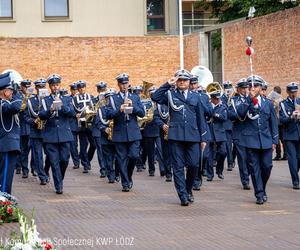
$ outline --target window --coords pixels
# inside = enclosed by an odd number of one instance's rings
[[[164,0],[147,0],[147,30],[148,32],[155,31],[165,31],[165,9]]]
[[[44,0],[44,14],[45,18],[65,18],[69,18],[69,0]]]
[[[9,19],[13,18],[12,4],[12,0],[0,0],[0,18],[4,18],[4,19],[8,18]]]

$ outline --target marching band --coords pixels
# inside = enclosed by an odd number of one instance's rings
[[[56,194],[63,194],[63,181],[71,157],[74,169],[79,169],[81,164],[86,175],[91,169],[91,161],[96,151],[99,166],[100,178],[107,178],[109,183],[121,182],[122,192],[129,192],[133,187],[133,174],[135,167],[140,173],[147,162],[149,176],[154,176],[157,161],[160,175],[168,182],[173,180],[181,205],[186,206],[194,202],[193,190],[200,190],[204,176],[210,183],[216,175],[220,180],[224,179],[224,166],[227,157],[227,171],[233,171],[236,157],[242,188],[249,191],[251,177],[256,203],[261,205],[268,201],[267,184],[271,175],[273,153],[279,141],[279,133],[286,152],[293,189],[299,189],[300,147],[300,100],[297,96],[299,85],[293,82],[286,85],[287,98],[278,102],[266,95],[268,83],[258,75],[240,79],[234,86],[228,81],[223,83],[211,82],[203,88],[198,75],[194,75],[186,70],[179,70],[165,83],[157,89],[145,82],[143,87],[131,88],[128,74],[123,73],[116,77],[119,90],[109,89],[106,82],[100,82],[96,85],[98,97],[86,93],[87,82],[80,80],[70,85],[70,95],[61,88],[61,76],[54,74],[45,79],[34,80],[35,94],[30,80],[23,80],[17,85],[9,71],[0,75],[0,179],[1,191],[11,193],[13,176],[22,172],[22,178],[28,178],[29,171],[28,153],[31,152],[31,173],[37,175],[41,185],[46,185],[50,182],[49,169],[50,165]],[[50,90],[48,94],[47,82]]]

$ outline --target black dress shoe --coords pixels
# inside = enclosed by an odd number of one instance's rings
[[[31,172],[33,176],[37,176],[37,174],[33,171]],[[27,175],[28,177],[28,174]],[[27,177],[26,176],[26,178],[27,178]]]
[[[138,167],[137,172],[143,172],[143,169],[139,168]]]
[[[149,176],[154,176],[154,172],[149,172]]]
[[[227,170],[228,171],[232,171],[233,168],[231,164],[229,164]]]
[[[261,205],[265,204],[264,203],[264,202],[263,198],[257,198],[256,203],[256,204]]]
[[[188,200],[191,204],[192,203],[194,202],[194,197],[192,193],[188,194]]]
[[[166,182],[172,182],[172,177],[171,176],[167,176],[166,178]]]
[[[165,171],[161,171],[160,174],[161,177],[164,177],[165,175]]]
[[[21,174],[21,169],[16,169],[16,174]]]
[[[295,184],[297,185],[293,185],[293,189],[295,190],[299,190],[300,189],[299,184]]]
[[[57,190],[56,189],[56,194],[60,194],[58,195],[63,194],[63,190],[61,189]]]
[[[198,191],[200,191],[200,184],[195,185],[193,186],[193,190]]]
[[[181,206],[188,206],[189,204],[188,200],[182,200],[181,202]]]
[[[46,185],[47,183],[47,181],[45,180],[41,180],[40,185]]]
[[[280,159],[282,160],[287,160],[287,157],[285,156]]]
[[[222,174],[218,174],[218,178],[223,179],[224,179],[224,175]]]
[[[122,190],[122,192],[129,192],[130,191],[129,187],[123,187]]]
[[[280,156],[277,156],[273,158],[273,161],[280,161],[281,160]]]
[[[120,177],[118,176],[115,177],[116,182],[119,182],[120,181]]]
[[[88,170],[86,169],[84,169],[82,173],[88,173]]]
[[[243,189],[246,190],[250,190],[250,188],[249,184],[245,184],[244,186],[243,184]]]
[[[74,164],[73,169],[78,169],[80,167],[76,165],[75,166]]]
[[[28,179],[28,174],[24,174],[23,172],[22,178],[26,179],[27,177]]]
[[[268,198],[266,194],[264,195],[263,196],[263,201],[264,203],[267,202]]]
[[[212,178],[207,178],[207,181],[210,182],[214,179]]]
[[[106,174],[102,173],[100,174],[100,178],[105,178],[106,176]]]
[[[109,183],[114,183],[116,181],[114,180],[109,180]]]
[[[133,183],[134,182],[130,181],[129,182],[128,188],[131,189],[132,189],[133,185]]]

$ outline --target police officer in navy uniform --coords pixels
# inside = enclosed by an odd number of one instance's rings
[[[214,176],[213,164],[214,156],[214,148],[216,148],[216,163],[217,161],[216,170],[216,174],[220,179],[224,179],[223,171],[224,169],[224,162],[226,155],[226,144],[227,140],[225,128],[224,124],[228,118],[227,112],[227,108],[221,100],[221,91],[216,91],[210,94],[211,100],[211,104],[213,108],[212,115],[208,123],[210,128],[211,140],[209,144],[209,162],[207,172],[207,181],[212,181]]]
[[[6,192],[10,194],[12,190],[12,186],[14,171],[16,167],[17,158],[20,151],[20,131],[18,115],[17,115],[21,108],[22,102],[22,96],[18,93],[14,94],[14,88],[11,82],[10,72],[0,75],[0,142],[0,184],[2,192]]]
[[[105,167],[103,155],[103,152],[101,144],[101,126],[98,122],[96,125],[94,120],[92,131],[92,133],[96,147],[97,151],[97,155],[98,163],[100,167],[100,178],[105,178],[107,174],[107,171]],[[107,83],[102,81],[96,85],[97,88],[98,96],[93,99],[94,106],[96,107],[98,106],[99,108],[106,105],[105,93],[107,88]],[[94,111],[98,112],[98,109]]]
[[[188,206],[189,202],[193,202],[194,198],[192,192],[192,188],[197,169],[199,167],[200,141],[202,150],[206,145],[207,124],[206,124],[203,111],[201,107],[201,101],[198,94],[189,90],[190,75],[188,71],[184,70],[178,70],[173,78],[172,78],[153,93],[152,100],[160,104],[170,105],[170,119],[168,133],[168,141],[170,149],[171,164],[173,169],[174,183],[182,206]],[[176,82],[177,89],[170,91],[171,86],[175,84]],[[186,179],[184,171],[185,165],[187,168]]]
[[[133,172],[139,153],[140,141],[142,138],[140,130],[137,121],[137,116],[141,117],[145,116],[145,111],[140,99],[137,95],[128,93],[127,89],[128,87],[129,77],[127,74],[123,73],[116,78],[120,92],[113,96],[109,105],[107,115],[107,119],[113,119],[114,125],[112,139],[116,147],[116,155],[120,167],[122,187],[123,186],[122,192],[127,192],[131,189],[133,184],[132,177]]]
[[[42,105],[41,101],[41,97],[39,93],[40,89],[44,89],[46,85],[46,79],[37,79],[34,83],[37,94],[35,94],[30,98],[28,99],[27,103],[27,107],[25,114],[25,119],[26,123],[30,126],[30,143],[32,152],[33,162],[33,166],[34,170],[37,174],[40,180],[40,185],[46,185],[49,180],[44,168],[43,159],[43,126],[40,119],[38,115]]]
[[[198,76],[194,75],[192,75],[190,81],[190,89],[195,92],[199,94],[205,118],[208,122],[213,113],[213,108],[210,102],[209,96],[203,91],[201,87],[199,87]],[[202,176],[204,176],[204,171],[207,171],[208,167],[207,168],[209,161],[209,146],[208,146],[200,153],[199,166],[193,185],[193,190],[198,191],[199,191],[203,181]],[[208,134],[207,137],[210,142],[211,140],[210,129],[207,130]]]
[[[80,160],[78,150],[78,130],[79,132],[78,124],[78,120],[76,116],[76,115],[70,118],[70,125],[74,140],[70,142],[70,148],[71,156],[73,163],[74,164],[73,169],[78,169],[80,165]],[[77,94],[77,83],[73,83],[69,85],[70,89],[70,97],[73,104],[73,100]]]
[[[30,126],[26,123],[25,119],[25,115],[27,100],[31,93],[28,93],[28,90],[31,86],[31,80],[26,79],[28,80],[22,80],[20,83],[21,88],[20,90],[20,94],[21,94],[24,101],[21,110],[19,114],[20,126],[20,147],[21,151],[17,164],[17,169],[16,173],[19,173],[19,169],[22,169],[22,178],[28,178],[29,169],[28,166],[28,157],[30,149],[29,135],[30,133]]]
[[[160,134],[161,152],[158,153],[158,159],[160,167],[160,169],[164,169],[166,178],[166,182],[171,182],[172,180],[172,171],[170,158],[168,142],[167,138],[167,134],[169,122],[169,108],[167,105],[163,104],[158,104],[157,102],[157,111],[159,115],[159,119],[155,119],[157,124],[160,129]]]
[[[93,156],[95,149],[95,145],[94,140],[92,136],[92,131],[85,122],[81,122],[79,119],[79,133],[78,131],[79,136],[80,152],[80,156],[81,164],[82,164],[84,168],[83,173],[87,173],[91,168],[90,158],[92,154]],[[86,82],[81,80],[77,82],[77,88],[79,93],[73,98],[73,104],[74,108],[77,113],[77,118],[80,119],[80,117],[81,113],[89,106],[92,110],[93,106],[93,96],[87,93],[86,92]],[[90,157],[89,156],[88,152],[88,147],[90,143],[90,148],[89,150],[91,150]]]
[[[293,189],[299,190],[299,179],[300,157],[300,98],[297,98],[298,88],[298,83],[292,82],[287,85],[286,89],[288,96],[285,100],[280,103],[280,122],[283,126],[283,140],[285,144],[288,159],[288,163],[292,181]]]
[[[261,77],[254,75],[247,78],[250,90],[250,94],[246,99],[246,101],[236,105],[237,113],[245,122],[245,125],[241,137],[241,145],[246,147],[247,159],[249,165],[251,176],[256,198],[256,203],[260,205],[267,201],[266,185],[271,174],[272,166],[272,149],[274,150],[278,141],[278,123],[274,107],[271,101],[260,95],[261,88],[264,81]]]
[[[95,137],[97,148],[97,152],[99,148],[99,142],[101,145],[101,147],[103,155],[103,167],[106,171],[107,176],[109,183],[114,183],[115,181],[116,176],[114,167],[115,155],[115,146],[114,144],[109,137],[109,135],[112,131],[111,130],[111,122],[113,121],[106,119],[107,115],[108,108],[105,104],[98,109],[95,119],[94,124],[95,128],[98,128],[100,132],[100,137],[99,135],[96,139]],[[109,89],[104,95],[106,102],[106,104],[108,104],[109,100],[112,96],[116,94],[116,91],[113,89]]]
[[[227,171],[232,171],[233,166],[234,166],[233,162],[232,147],[232,123],[228,116],[226,121],[224,122],[224,126],[227,140],[226,141],[226,146],[227,166]],[[221,97],[222,102],[226,107],[227,110],[228,108],[229,102],[232,94],[234,90],[233,89],[232,83],[229,81],[227,81],[223,83],[224,92],[222,96]]]
[[[142,130],[143,140],[143,153],[145,158],[143,159],[144,166],[147,158],[148,161],[148,170],[149,176],[154,176],[155,174],[155,148],[158,137],[159,138],[160,134],[160,130],[158,124],[159,115],[154,103],[150,100],[146,102],[148,103],[144,103],[146,110],[152,109],[153,111],[153,117],[152,121],[147,122],[145,126]],[[151,88],[149,90],[151,96],[155,91],[155,88]],[[165,173],[164,169],[160,169],[161,176],[165,174]],[[158,145],[159,148],[162,145]],[[158,151],[161,152],[161,149]]]
[[[249,170],[247,158],[246,148],[242,145],[241,146],[242,132],[244,131],[245,123],[243,119],[237,113],[236,106],[237,106],[246,101],[248,94],[247,95],[248,89],[248,83],[246,78],[243,78],[238,81],[236,85],[237,93],[231,100],[228,110],[228,115],[233,123],[232,136],[233,142],[236,152],[239,170],[240,179],[244,190],[250,190],[249,181]]]
[[[47,80],[51,91],[51,95],[46,97],[42,101],[42,107],[39,113],[39,117],[47,123],[45,123],[44,138],[45,148],[49,157],[55,188],[57,194],[63,194],[63,181],[65,173],[67,168],[70,155],[70,143],[73,139],[73,137],[70,126],[70,118],[74,116],[75,112],[73,107],[67,97],[59,96],[59,92],[61,80],[61,76],[54,74],[49,76]]]

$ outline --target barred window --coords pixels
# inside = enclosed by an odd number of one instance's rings
[[[45,18],[53,18],[57,17],[68,18],[69,16],[69,0],[44,0],[44,12]]]
[[[12,0],[0,0],[0,18],[13,18],[12,4]]]
[[[163,0],[147,0],[147,30],[148,32],[155,31],[165,31],[165,1]]]

